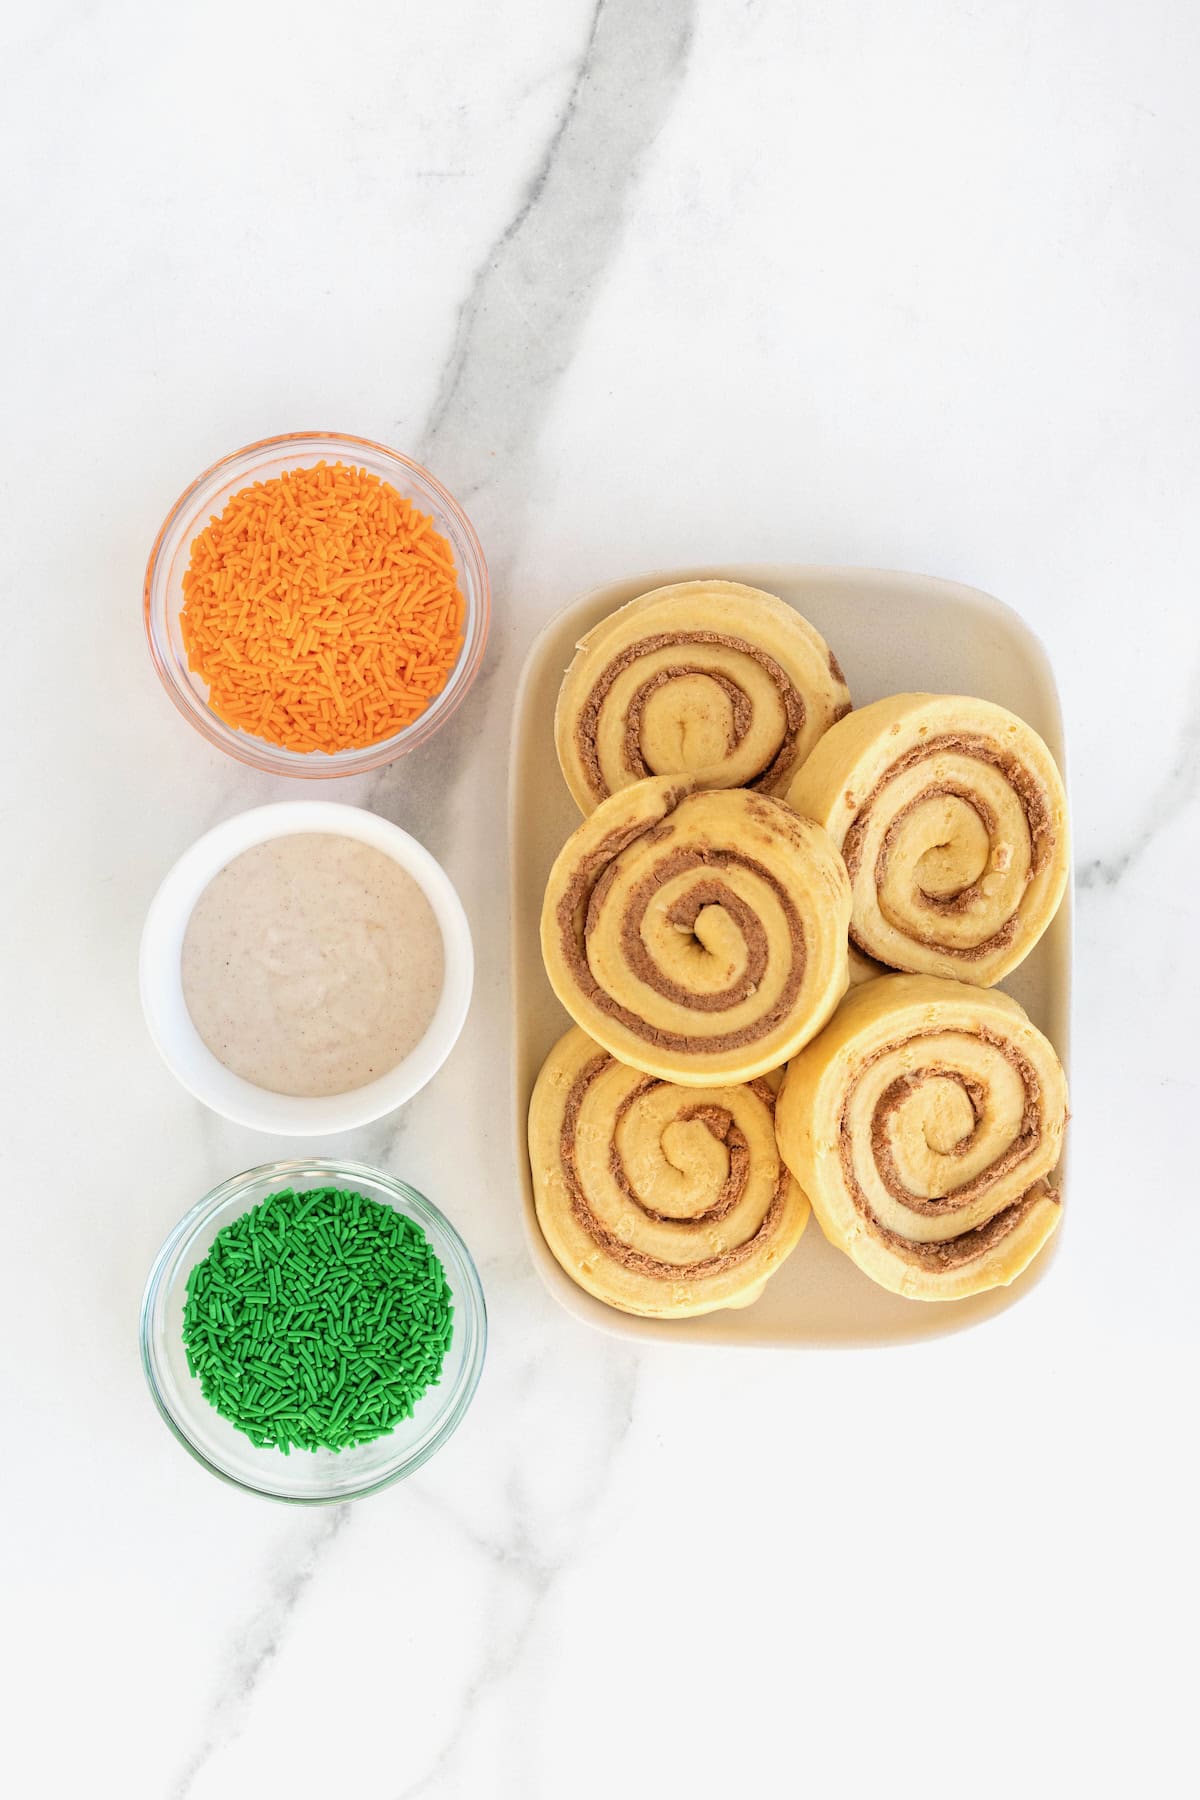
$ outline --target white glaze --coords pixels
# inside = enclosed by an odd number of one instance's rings
[[[307,1097],[339,1094],[361,1088],[393,1068],[418,1045],[434,1015],[443,980],[443,942],[433,911],[419,886],[395,861],[370,845],[333,834],[312,833],[272,839],[240,854],[209,883],[193,909],[182,944],[181,976],[185,1002],[201,1039],[224,1066],[240,1077],[273,1092]]]
[[[152,1040],[166,1064],[183,1087],[226,1120],[302,1144],[314,1137],[340,1134],[383,1118],[410,1100],[433,1078],[452,1050],[464,1025],[473,985],[474,958],[471,932],[460,898],[445,870],[420,842],[380,814],[362,807],[320,799],[286,801],[232,814],[200,836],[165,874],[146,913],[139,953],[139,985],[145,1020]],[[232,1073],[202,1041],[185,1004],[182,977],[182,943],[195,906],[211,882],[242,852],[273,839],[307,833],[340,835],[371,846],[393,860],[418,883],[434,911],[444,948],[444,983],[430,1025],[408,1056],[364,1086],[325,1096],[307,1097],[272,1092]]]

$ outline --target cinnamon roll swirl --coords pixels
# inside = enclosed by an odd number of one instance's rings
[[[1042,738],[1008,710],[983,700],[946,695],[902,694],[862,707],[826,732],[788,790],[788,804],[822,824],[842,851],[853,887],[852,940],[862,952],[895,969],[940,975],[990,987],[1022,962],[1054,917],[1068,880],[1069,856],[1065,793],[1059,772]]]
[[[570,1030],[551,1051],[535,1085],[529,1116],[529,1146],[538,1219],[548,1247],[572,1280],[606,1304],[643,1316],[684,1317],[752,1302],[801,1237],[810,1212],[807,1200],[779,1157],[773,1121],[778,1075],[742,1085],[683,1088],[624,1066],[578,1028]]]
[[[922,1300],[951,1300],[1009,1283],[1026,1268],[1059,1223],[1061,1208],[1053,1183],[1067,1117],[1066,1082],[1058,1056],[1015,1000],[1005,994],[928,976],[888,975],[852,989],[825,1030],[790,1063],[777,1108],[778,1141],[786,1163],[806,1191],[827,1238],[880,1286]]]
[[[691,779],[651,777],[607,800],[573,832],[551,869],[541,920],[542,950],[551,985],[571,1016],[612,1054],[649,1074],[688,1085],[744,1082],[777,1067],[820,1029],[846,988],[850,893],[844,867],[826,832],[776,799],[742,790],[697,791]]]
[[[651,591],[614,612],[584,637],[564,679],[556,711],[555,732],[559,760],[572,795],[585,815],[611,794],[651,775],[687,774],[706,787],[750,787],[764,793],[782,793],[825,730],[850,709],[849,691],[835,657],[814,627],[778,597],[737,583],[713,580],[681,583]]]

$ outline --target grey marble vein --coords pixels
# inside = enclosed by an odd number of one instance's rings
[[[277,1654],[284,1634],[332,1542],[349,1522],[349,1506],[339,1505],[320,1514],[299,1561],[282,1572],[273,1583],[264,1604],[243,1629],[209,1714],[199,1748],[195,1751],[170,1790],[171,1800],[186,1800],[198,1776],[212,1756],[236,1736],[266,1668]]]
[[[1175,761],[1148,799],[1142,819],[1127,842],[1104,857],[1092,859],[1077,870],[1077,885],[1083,890],[1116,888],[1168,825],[1189,807],[1200,793],[1200,671],[1198,667],[1192,683],[1189,702]]]
[[[557,381],[568,366],[599,278],[619,238],[628,193],[647,149],[657,135],[681,79],[692,37],[693,0],[662,0],[649,8],[637,0],[597,0],[569,96],[516,210],[486,254],[459,312],[453,344],[421,443],[421,458],[444,470],[461,497],[470,498],[485,486],[520,489]]]
[[[541,428],[592,306],[598,283],[618,241],[628,200],[646,152],[661,128],[682,78],[691,41],[694,0],[663,0],[648,9],[635,0],[597,0],[566,102],[509,218],[483,257],[458,312],[452,343],[417,453],[468,507],[482,540],[495,587],[500,591],[515,564]],[[453,794],[467,757],[478,750],[478,734],[488,698],[503,665],[503,643],[495,641],[484,669],[454,725],[418,753],[420,781],[413,783],[407,758],[382,770],[368,785],[366,805],[413,831],[437,856],[444,856]]]
[[[524,1498],[514,1470],[507,1488],[512,1525],[503,1540],[495,1541],[478,1533],[452,1510],[438,1506],[439,1517],[452,1522],[492,1563],[498,1573],[516,1576],[521,1588],[521,1604],[515,1622],[498,1620],[483,1647],[475,1670],[464,1688],[458,1716],[429,1769],[399,1792],[396,1800],[422,1800],[438,1792],[453,1773],[466,1734],[480,1705],[516,1672],[559,1579],[571,1567],[587,1528],[608,1490],[619,1454],[634,1421],[639,1363],[635,1354],[628,1352],[618,1358],[618,1374],[611,1386],[607,1426],[597,1452],[599,1475],[585,1503],[574,1512],[574,1527],[568,1547],[550,1555],[529,1531]],[[514,1779],[514,1792],[533,1791]],[[453,1783],[448,1791],[460,1791]]]

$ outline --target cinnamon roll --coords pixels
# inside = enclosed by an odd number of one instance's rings
[[[884,966],[863,954],[854,944],[850,942],[848,954],[848,981],[851,988],[891,972]]]
[[[888,975],[852,989],[825,1030],[790,1063],[777,1108],[778,1142],[786,1162],[808,1195],[826,1236],[880,1286],[922,1300],[951,1300],[1007,1284],[1025,1269],[1055,1229],[1062,1209],[1052,1180],[1061,1154],[1067,1111],[1066,1082],[1058,1056],[1015,1000],[1004,994],[930,976]]]
[[[684,1317],[752,1302],[801,1237],[810,1212],[806,1198],[778,1155],[773,1119],[778,1075],[742,1085],[683,1088],[628,1068],[578,1028],[568,1031],[548,1056],[534,1089],[529,1116],[529,1146],[538,1219],[548,1247],[571,1279],[606,1304],[643,1316]]]
[[[541,945],[551,985],[571,1016],[613,1055],[649,1074],[688,1085],[744,1082],[777,1067],[820,1029],[846,989],[850,890],[842,862],[825,831],[774,798],[741,790],[698,791],[690,779],[658,776],[606,799],[575,831],[552,866],[542,912]]]
[[[706,787],[750,787],[764,793],[782,793],[825,730],[850,709],[849,691],[835,657],[815,628],[779,597],[733,582],[712,580],[680,583],[651,591],[614,612],[584,637],[562,683],[554,728],[559,759],[572,795],[585,815],[611,794],[651,775],[687,774]]]
[[[788,804],[823,825],[843,853],[853,888],[852,940],[862,952],[895,969],[939,975],[991,987],[1021,962],[1046,929],[1059,905],[1068,880],[1069,854],[1065,795],[1060,773],[1041,737],[1008,710],[983,700],[946,695],[902,694],[862,707],[827,731],[787,791]]]

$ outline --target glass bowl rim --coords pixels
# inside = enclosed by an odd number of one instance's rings
[[[150,549],[143,582],[143,622],[151,659],[163,687],[178,712],[212,745],[245,765],[270,774],[299,779],[336,779],[369,772],[392,762],[429,739],[457,711],[478,674],[489,638],[492,600],[490,575],[478,533],[461,505],[440,479],[415,459],[388,445],[354,434],[314,430],[276,434],[242,446],[217,459],[190,482],[169,509]],[[164,543],[200,490],[221,472],[246,459],[248,480],[254,480],[253,463],[281,446],[302,444],[367,450],[400,466],[428,485],[464,539],[472,561],[478,589],[477,605],[470,607],[463,651],[444,687],[424,713],[398,733],[375,744],[331,754],[323,765],[305,763],[314,752],[296,753],[224,724],[188,685],[180,683],[158,640],[153,609]]]
[[[255,1166],[226,1179],[191,1206],[170,1231],[153,1260],[143,1292],[139,1314],[139,1346],[142,1369],[157,1410],[177,1441],[202,1467],[227,1484],[255,1496],[288,1505],[336,1505],[371,1496],[416,1472],[452,1437],[468,1411],[479,1384],[486,1353],[488,1331],[486,1301],[474,1259],[457,1229],[433,1202],[401,1178],[355,1161],[314,1157],[283,1159]],[[471,1317],[472,1333],[457,1395],[450,1399],[434,1433],[417,1452],[388,1472],[342,1494],[282,1494],[238,1477],[212,1460],[191,1439],[167,1403],[159,1383],[152,1346],[151,1322],[168,1264],[189,1235],[244,1188],[259,1182],[314,1172],[369,1181],[398,1191],[423,1227],[430,1219],[452,1242],[462,1260],[467,1294],[455,1293],[456,1311]]]

